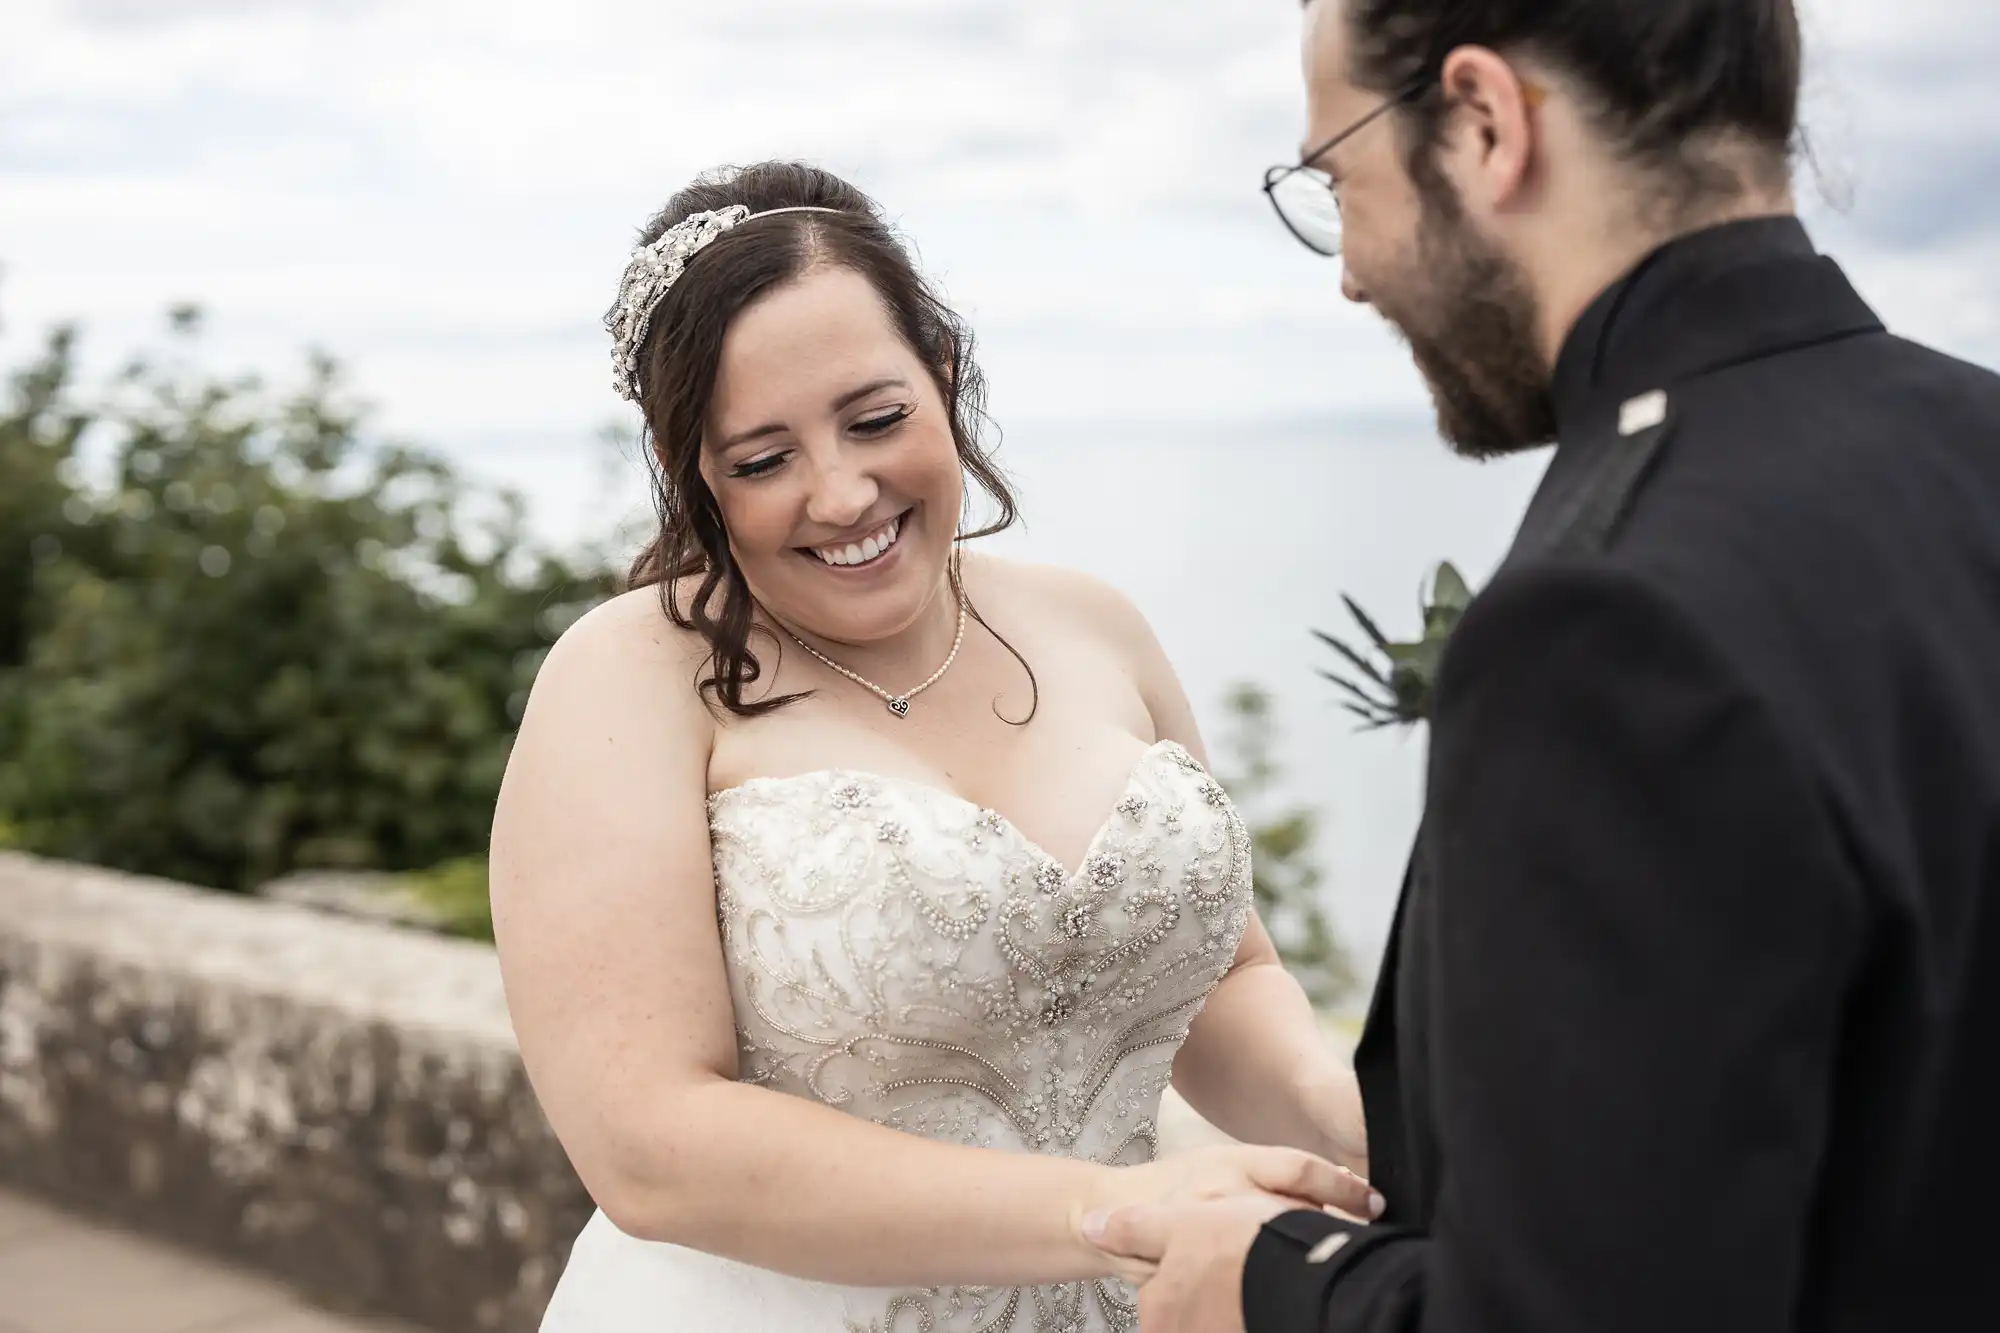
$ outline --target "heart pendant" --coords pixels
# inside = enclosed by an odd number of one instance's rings
[[[890,712],[901,719],[908,716],[911,705],[909,698],[900,696],[887,699],[887,706]]]

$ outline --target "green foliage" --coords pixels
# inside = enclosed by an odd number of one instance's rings
[[[403,883],[420,902],[438,913],[443,929],[453,934],[489,941],[494,938],[488,890],[488,865],[485,857],[476,855],[457,858],[403,877]]]
[[[1351,995],[1358,980],[1319,892],[1322,876],[1311,855],[1318,819],[1308,806],[1269,809],[1270,800],[1282,778],[1282,770],[1272,754],[1275,724],[1271,695],[1255,683],[1240,683],[1231,689],[1225,701],[1229,722],[1220,744],[1229,768],[1219,776],[1249,825],[1254,849],[1254,892],[1257,908],[1288,968],[1306,990],[1316,1007],[1327,1010]]]
[[[1317,629],[1313,634],[1340,655],[1349,671],[1319,671],[1349,696],[1341,706],[1360,717],[1367,729],[1428,720],[1435,683],[1447,644],[1473,595],[1455,566],[1445,562],[1435,569],[1428,594],[1420,598],[1423,633],[1416,641],[1392,642],[1350,597],[1342,601],[1368,640],[1360,649]]]
[[[76,499],[72,482],[78,447],[90,419],[68,401],[74,331],[63,327],[52,334],[40,357],[8,378],[6,403],[0,406],[0,670],[18,666],[26,655],[36,566],[68,550],[89,557],[102,555],[102,535],[88,506]]]
[[[370,442],[330,360],[315,357],[297,390],[275,395],[254,380],[216,381],[191,364],[198,315],[175,311],[173,355],[162,363],[135,362],[100,399],[84,404],[72,381],[73,336],[61,330],[0,400],[0,822],[26,850],[238,890],[301,867],[413,869],[480,852],[520,707],[547,645],[581,611],[611,590],[611,577],[528,547],[518,499],[497,496],[497,517],[476,522],[477,495],[440,459],[414,449]],[[89,487],[77,475],[84,444],[109,482]]]

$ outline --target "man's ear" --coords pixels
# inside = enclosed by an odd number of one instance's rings
[[[1545,95],[1538,85],[1523,80],[1510,63],[1488,48],[1465,45],[1450,52],[1440,70],[1440,95],[1446,103],[1440,149],[1441,164],[1467,203],[1482,211],[1496,211],[1514,199],[1525,186],[1534,154],[1536,131],[1533,112]]]

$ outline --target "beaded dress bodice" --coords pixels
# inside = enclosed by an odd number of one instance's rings
[[[1181,746],[1165,741],[1144,752],[1079,868],[1067,869],[997,814],[922,783],[838,770],[750,782],[715,794],[709,806],[719,916],[740,1043],[739,1078],[915,1134],[953,1143],[1130,1165],[1152,1159],[1158,1107],[1175,1053],[1209,992],[1230,964],[1251,911],[1250,838],[1222,789]],[[1037,1288],[854,1293],[846,1322],[870,1333],[964,1330],[1071,1333],[1133,1327],[1130,1289],[1108,1282]]]

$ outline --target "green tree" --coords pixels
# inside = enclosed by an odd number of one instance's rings
[[[25,698],[4,684],[26,659],[34,629],[37,569],[67,554],[99,559],[103,541],[92,509],[77,496],[73,482],[80,442],[90,418],[73,403],[72,368],[74,330],[64,326],[52,332],[37,357],[7,377],[0,405],[0,757],[19,752],[27,719]],[[0,847],[21,847],[27,842],[0,794]]]
[[[1283,960],[1317,1007],[1329,1010],[1353,993],[1358,979],[1320,893],[1322,874],[1311,853],[1319,822],[1310,806],[1272,806],[1284,774],[1274,755],[1275,722],[1273,698],[1262,686],[1246,682],[1232,686],[1225,699],[1228,720],[1219,745],[1227,768],[1218,775],[1244,816],[1253,841],[1255,902]]]
[[[317,356],[297,389],[274,394],[254,379],[215,380],[196,365],[198,314],[178,310],[166,359],[133,363],[99,403],[76,406],[67,333],[13,383],[0,417],[0,464],[30,480],[38,497],[0,512],[1,636],[14,624],[22,646],[0,668],[0,823],[28,850],[236,890],[300,867],[417,868],[483,851],[491,808],[526,690],[550,642],[580,612],[612,589],[611,575],[529,547],[518,498],[476,494],[439,457],[371,439],[331,360]],[[109,485],[88,489],[74,478],[77,442],[88,435],[106,455]],[[476,502],[496,500],[495,517],[476,521]]]
[[[73,403],[72,372],[73,329],[61,328],[50,335],[39,357],[7,378],[4,401],[0,401],[0,670],[18,666],[24,659],[31,634],[31,607],[36,567],[68,552],[96,558],[102,552],[93,510],[78,497],[72,481],[81,438],[91,419]]]

